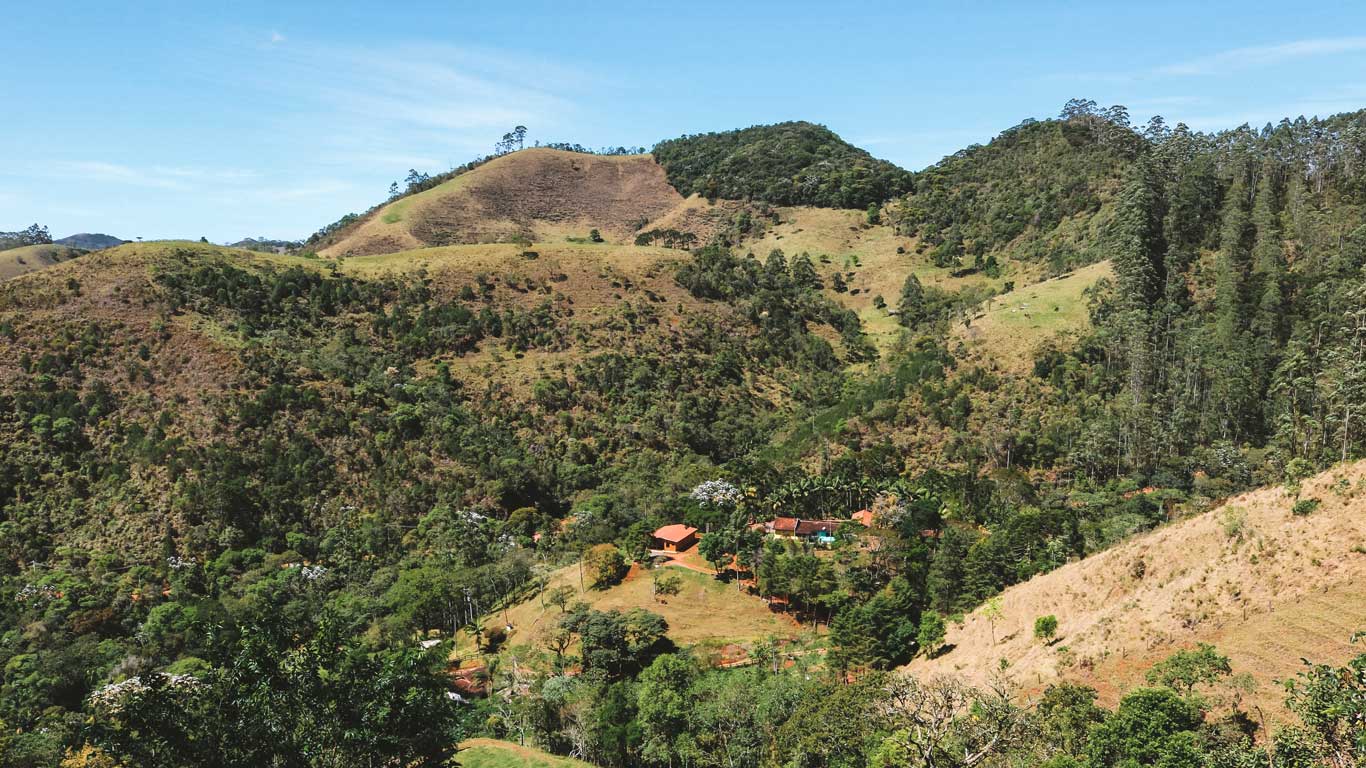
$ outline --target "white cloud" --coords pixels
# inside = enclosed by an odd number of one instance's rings
[[[293,41],[286,47],[272,48],[261,61],[254,86],[276,103],[274,136],[287,143],[307,142],[312,159],[326,163],[397,174],[411,167],[434,172],[491,151],[497,138],[517,124],[529,126],[533,137],[562,138],[556,128],[578,112],[573,97],[589,78],[575,70],[519,54],[424,44],[397,45],[379,48],[330,46]],[[386,158],[393,159],[384,166],[375,165]]]
[[[1366,50],[1366,36],[1310,39],[1271,45],[1243,47],[1160,67],[1155,70],[1155,74],[1181,76],[1216,75],[1303,58],[1362,51]]]
[[[56,165],[57,175],[92,182],[120,184],[130,186],[180,190],[192,189],[198,184],[208,183],[223,184],[239,184],[252,181],[260,176],[255,171],[236,169],[217,169],[155,165],[143,168],[105,161],[63,161]]]
[[[355,185],[349,182],[334,180],[321,180],[316,182],[282,187],[266,187],[253,190],[253,197],[272,202],[309,201],[329,198],[334,195],[354,189]]]
[[[273,30],[270,34],[270,44],[277,45],[286,41],[287,40],[286,36],[279,32]]]

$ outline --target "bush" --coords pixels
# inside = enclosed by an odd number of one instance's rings
[[[1038,639],[1048,642],[1052,640],[1056,634],[1058,627],[1058,621],[1055,615],[1046,615],[1036,619],[1034,626],[1034,636]]]
[[[921,617],[917,638],[917,643],[920,650],[926,657],[932,658],[942,646],[946,633],[945,621],[942,615],[933,611],[926,611]]]
[[[1292,513],[1297,516],[1306,516],[1316,511],[1320,505],[1320,499],[1312,498],[1301,499],[1296,501],[1292,508]]]

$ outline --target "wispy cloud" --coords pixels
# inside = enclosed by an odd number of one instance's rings
[[[1366,51],[1366,36],[1309,39],[1270,45],[1242,47],[1159,67],[1154,72],[1160,75],[1189,76],[1226,74],[1241,70],[1275,64],[1297,59],[1355,52]]]
[[[442,170],[434,165],[417,162],[435,157],[458,163],[490,150],[498,136],[520,123],[546,135],[578,110],[573,95],[593,79],[576,70],[521,54],[426,44],[399,45],[380,48],[330,46],[292,40],[289,45],[270,49],[261,65],[259,86],[279,99],[295,117],[278,127],[282,133],[296,134],[300,129],[299,112],[310,114],[308,139],[317,158],[374,169],[374,163],[389,157],[399,161],[387,167],[392,171],[415,167],[425,170]]]
[[[254,181],[260,175],[253,171],[236,169],[219,169],[161,166],[135,167],[114,162],[84,160],[59,162],[56,166],[56,175],[91,182],[111,183],[139,187],[184,190],[192,189],[200,183],[244,183]]]
[[[287,37],[278,31],[272,30],[269,38],[271,45],[277,45],[286,42]]]
[[[356,186],[349,182],[325,179],[310,183],[279,187],[265,187],[253,190],[254,196],[267,201],[276,203],[285,202],[324,199],[337,194],[353,190]]]

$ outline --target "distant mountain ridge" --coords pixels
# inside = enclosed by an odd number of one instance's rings
[[[54,240],[54,244],[87,250],[100,250],[124,244],[129,241],[103,233],[79,233]]]

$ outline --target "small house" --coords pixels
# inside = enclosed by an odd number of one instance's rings
[[[683,524],[670,524],[656,530],[653,535],[655,549],[669,552],[683,552],[697,543],[697,529]]]
[[[766,527],[770,533],[777,537],[799,539],[825,546],[829,546],[835,542],[835,533],[844,521],[838,520],[808,520],[786,517],[777,517]]]

